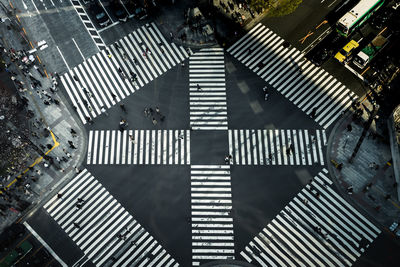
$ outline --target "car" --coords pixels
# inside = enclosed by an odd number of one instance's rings
[[[137,5],[134,11],[134,17],[137,19],[141,20],[145,19],[148,15],[147,16],[147,12],[142,6],[138,5]]]
[[[90,10],[94,17],[95,17],[96,21],[101,27],[105,27],[111,23],[111,22],[109,18],[101,6],[96,2],[95,2],[90,6]]]
[[[312,56],[311,60],[316,66],[320,66],[329,59],[332,55],[332,51],[331,51],[326,48],[324,48],[319,50]]]
[[[350,60],[351,53],[352,53],[354,49],[355,49],[359,46],[358,42],[352,40],[344,46],[335,56],[335,57],[338,61],[342,63],[347,61]]]
[[[123,6],[116,0],[117,1],[113,1],[110,5],[112,11],[114,15],[118,20],[122,22],[126,22],[128,19],[128,15],[125,10]]]

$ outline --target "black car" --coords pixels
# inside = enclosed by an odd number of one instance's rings
[[[94,16],[97,22],[101,27],[105,27],[111,23],[110,19],[109,18],[101,6],[96,2],[90,6],[90,10],[91,12]]]
[[[126,22],[128,19],[128,15],[126,12],[124,8],[119,1],[116,0],[111,3],[110,6],[114,15],[118,20],[122,22]]]
[[[329,59],[332,55],[332,51],[331,51],[326,48],[324,48],[319,50],[311,57],[311,61],[317,66],[320,66]]]

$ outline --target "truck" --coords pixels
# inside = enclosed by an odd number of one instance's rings
[[[366,66],[378,53],[380,51],[388,44],[388,40],[390,36],[390,35],[385,34],[385,32],[387,28],[384,28],[374,39],[355,56],[353,60],[354,65],[361,69],[365,68]]]

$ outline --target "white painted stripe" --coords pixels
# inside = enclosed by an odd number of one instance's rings
[[[23,222],[24,225],[35,237],[46,249],[54,258],[55,259],[59,262],[61,266],[66,267],[68,266],[53,250],[36,232],[27,222]]]

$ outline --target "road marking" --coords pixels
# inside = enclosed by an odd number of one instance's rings
[[[62,265],[60,266],[66,267],[68,266],[51,248],[37,233],[27,222],[23,222],[24,225],[36,238],[46,249],[54,258],[55,259]]]

